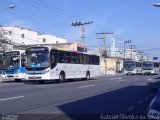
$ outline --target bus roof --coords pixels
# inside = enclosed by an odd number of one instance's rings
[[[93,55],[97,56],[99,55],[93,54],[92,54],[84,52],[74,51],[75,50],[71,51],[73,50],[68,50],[64,48],[58,48],[51,46],[42,46],[38,45],[36,46],[28,47],[26,50],[30,48],[36,48],[40,47],[44,48],[45,47],[49,48],[49,50],[53,49],[67,52],[80,53],[89,55]]]

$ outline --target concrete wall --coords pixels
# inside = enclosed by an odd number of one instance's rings
[[[101,73],[103,73],[104,75],[105,71],[105,61],[106,59],[106,73],[109,74],[113,75],[123,70],[123,60],[119,58],[106,58],[104,61],[104,58],[101,57],[100,60],[100,69]]]

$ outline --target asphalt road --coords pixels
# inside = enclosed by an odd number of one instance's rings
[[[0,112],[1,116],[0,119],[7,116],[12,117],[17,117],[8,115],[18,115],[18,120],[22,120],[24,119],[28,120],[37,119],[45,120],[45,119],[49,120],[56,119],[60,120],[63,119],[73,120],[94,119],[107,119],[115,117],[116,119],[117,115],[121,119],[126,119],[130,115],[134,115],[131,117],[141,117],[145,118],[150,101],[155,96],[149,93],[149,89],[151,86],[160,87],[160,79],[156,76],[116,76],[112,77],[102,76],[86,81],[77,81],[61,83],[62,84],[56,83],[47,83],[43,84],[27,82],[28,83],[13,83],[15,82],[0,83]]]

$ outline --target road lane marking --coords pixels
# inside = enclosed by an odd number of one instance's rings
[[[148,81],[152,81],[154,79],[147,79]]]
[[[129,111],[133,109],[134,108],[136,107],[134,106],[132,106],[128,108],[127,111]]]
[[[119,81],[115,81],[118,82],[124,82],[124,80],[117,80]]]
[[[81,86],[77,88],[85,88],[90,87],[94,87],[96,85],[89,85],[85,86]]]
[[[121,80],[123,78],[110,78],[112,79],[108,79],[111,80]]]
[[[0,100],[1,101],[11,100],[16,99],[23,98],[25,96],[16,96],[18,97],[14,97],[1,99]]]

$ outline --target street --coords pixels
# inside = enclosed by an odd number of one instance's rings
[[[159,87],[160,83],[158,76],[114,76],[110,77],[102,76],[86,81],[82,81],[82,80],[70,82],[60,83],[62,84],[48,82],[44,84],[34,83],[33,82],[21,83],[8,82],[0,84],[0,114],[21,114],[23,118],[28,118],[26,119],[32,118],[30,114],[37,114],[36,118],[38,117],[38,113],[42,118],[43,116],[41,114],[45,115],[46,113],[48,115],[48,119],[55,117],[56,119],[63,116],[66,119],[76,120],[78,118],[78,115],[84,115],[84,118],[89,117],[86,115],[97,115],[93,118],[99,119],[103,119],[104,115],[108,114],[109,115],[124,114],[133,115],[131,114],[138,115],[146,115],[147,111],[150,102],[154,96],[148,92],[151,86]]]

